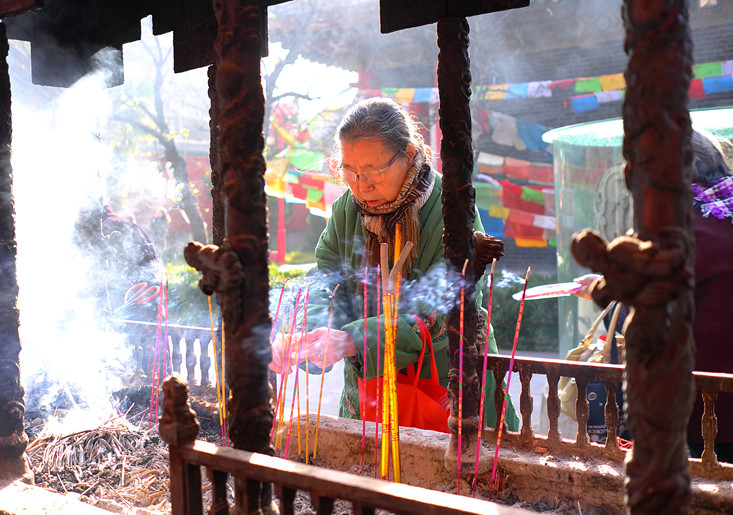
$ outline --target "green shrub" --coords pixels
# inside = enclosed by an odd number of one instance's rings
[[[205,327],[209,326],[209,315],[208,298],[197,285],[202,274],[182,261],[166,263],[166,270],[169,294],[168,303],[169,322],[179,324],[201,326]],[[212,309],[215,322],[218,318],[218,303],[212,297]]]
[[[557,298],[550,298],[525,301],[517,344],[517,350],[549,352],[558,352],[558,307]],[[511,351],[515,334],[520,302],[512,298],[513,294],[522,291],[523,285],[523,277],[509,273],[495,273],[492,300],[491,323],[494,330],[499,349]],[[530,287],[557,282],[556,275],[530,274],[528,285]],[[488,298],[488,283],[484,293],[484,303]]]

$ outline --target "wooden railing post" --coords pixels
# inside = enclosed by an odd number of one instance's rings
[[[163,440],[169,445],[170,461],[170,476],[171,510],[173,514],[192,515],[202,513],[201,486],[200,466],[194,465],[188,465],[182,460],[178,447],[195,441],[200,429],[200,425],[189,403],[187,385],[175,376],[170,376],[163,382],[163,399],[162,412],[159,422],[159,432]]]

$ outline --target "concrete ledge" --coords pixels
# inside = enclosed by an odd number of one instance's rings
[[[109,515],[109,512],[63,495],[54,493],[48,490],[18,481],[2,481],[0,485],[0,515],[38,515],[47,514],[70,515]]]
[[[626,476],[622,464],[597,458],[578,456],[556,456],[539,449],[535,452],[503,444],[498,455],[497,474],[501,479],[503,490],[494,494],[496,499],[501,499],[512,495],[525,502],[534,503],[544,501],[551,505],[559,501],[579,505],[582,510],[593,507],[620,514],[625,513],[623,484]],[[447,471],[443,462],[450,437],[446,434],[411,428],[400,428],[400,458],[403,484],[454,492],[457,488],[456,470]],[[361,474],[362,439],[362,421],[321,416],[318,437],[316,464],[328,468]],[[733,483],[693,477],[693,498],[692,513],[700,514],[715,513],[733,513]],[[375,460],[375,424],[367,421],[364,445],[364,473],[374,478]],[[305,430],[308,425],[310,455],[312,457],[316,416],[300,419],[302,437],[301,454],[305,452]],[[292,432],[289,453],[291,459],[298,459],[297,435]],[[479,484],[490,484],[490,466],[489,473],[479,473]],[[494,447],[484,444],[491,460],[493,464]],[[473,476],[474,466],[464,467],[465,476]],[[469,493],[467,483],[461,493]]]

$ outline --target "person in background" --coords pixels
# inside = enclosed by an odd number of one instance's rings
[[[311,363],[329,367],[344,359],[344,383],[339,410],[342,417],[360,419],[359,381],[366,370],[367,381],[382,375],[382,369],[377,367],[377,355],[384,356],[384,336],[380,340],[378,326],[383,333],[383,317],[378,323],[377,270],[380,260],[380,244],[389,243],[390,253],[394,250],[396,225],[402,223],[402,241],[414,244],[403,266],[395,357],[396,369],[402,369],[416,362],[423,346],[419,327],[426,326],[430,331],[440,384],[446,388],[448,381],[448,336],[445,325],[448,308],[446,304],[446,266],[442,245],[443,225],[441,195],[441,178],[431,166],[431,149],[425,144],[411,115],[399,103],[387,99],[375,98],[359,102],[347,112],[337,130],[335,141],[336,168],[339,178],[350,188],[333,203],[331,215],[315,249],[317,267],[311,273],[312,282],[307,312],[307,334],[301,343],[300,362],[308,355]],[[271,369],[280,374],[288,370],[294,362],[284,359],[286,342],[291,341],[290,336],[278,333],[274,339]],[[497,420],[493,401],[495,383],[491,374],[487,375],[485,422],[492,428]],[[519,420],[513,405],[509,400],[505,420],[510,430],[519,430]],[[479,334],[476,341],[484,345],[486,325],[479,317]],[[339,285],[334,299],[330,336],[328,326],[331,295]],[[498,353],[492,330],[489,339],[489,352]],[[367,317],[364,321],[364,284],[367,288]],[[476,232],[484,230],[477,215],[473,227]],[[477,287],[477,305],[482,313],[480,292]],[[429,377],[429,367],[423,367],[422,377]]]
[[[695,249],[695,317],[693,329],[695,344],[695,370],[708,372],[733,373],[733,345],[729,344],[729,317],[733,309],[733,215],[733,174],[726,164],[722,151],[714,140],[694,130],[690,139],[693,152],[691,187],[693,192]],[[715,403],[715,411],[718,421],[718,431],[715,443],[715,451],[719,461],[733,462],[733,394],[720,392]],[[701,423],[703,408],[702,398],[698,393],[688,427],[688,444],[691,457],[699,458],[703,450]],[[585,287],[574,294],[581,298],[591,299],[590,292],[592,286],[601,276],[594,274],[587,274],[575,279]],[[619,323],[620,327],[626,314],[622,311]]]

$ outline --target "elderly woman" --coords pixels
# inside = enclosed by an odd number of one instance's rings
[[[348,111],[338,128],[335,140],[338,176],[350,188],[333,203],[331,216],[315,250],[317,267],[313,272],[307,314],[307,341],[301,342],[300,362],[309,356],[310,369],[314,370],[313,362],[328,367],[344,358],[344,385],[340,405],[340,416],[360,419],[359,379],[369,380],[382,375],[384,350],[384,317],[378,317],[377,272],[382,242],[389,245],[391,266],[397,224],[402,226],[402,242],[412,242],[413,246],[403,264],[395,357],[396,369],[400,370],[416,362],[422,349],[426,329],[430,334],[440,383],[444,388],[448,382],[448,337],[445,324],[448,307],[446,300],[446,269],[442,242],[443,226],[441,196],[441,179],[431,166],[429,147],[423,142],[416,123],[401,105],[389,99],[374,98],[359,102]],[[273,344],[272,369],[279,373],[289,368],[283,362],[283,347],[290,338],[278,336]],[[496,419],[493,400],[494,383],[492,375],[487,376],[485,422],[492,427]],[[505,416],[510,430],[518,430],[518,417],[510,401]],[[336,289],[329,335],[330,294]],[[492,330],[489,340],[489,351],[495,353],[497,349]],[[423,366],[421,377],[430,377],[430,366]],[[474,230],[483,231],[480,219],[476,215]],[[477,288],[477,306],[481,301],[480,288]],[[477,338],[482,344],[485,334]]]

